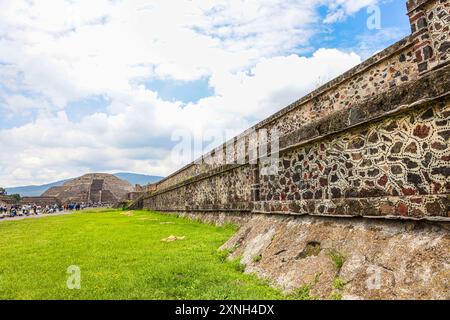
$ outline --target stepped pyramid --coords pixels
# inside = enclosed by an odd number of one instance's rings
[[[87,174],[81,177],[66,182],[63,186],[50,188],[41,197],[54,197],[60,200],[64,204],[72,202],[97,203],[115,203],[125,196],[128,193],[134,190],[133,186],[126,181],[122,180],[111,174],[103,174],[96,173],[92,174]]]

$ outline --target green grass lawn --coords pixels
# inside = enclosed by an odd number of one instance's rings
[[[190,221],[182,218],[145,211],[137,211],[125,216],[123,211],[108,211],[106,212],[86,212],[70,215],[0,222],[0,299],[279,299],[284,298],[281,292],[253,276],[244,274],[237,262],[224,261],[223,255],[218,254],[218,248],[230,238],[237,230],[231,226],[219,227]],[[81,290],[69,290],[66,283],[69,276],[66,269],[73,264],[81,269]],[[169,243],[160,241],[172,235],[187,238]]]

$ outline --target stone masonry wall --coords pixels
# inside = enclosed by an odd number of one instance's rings
[[[418,73],[410,38],[404,39],[386,51],[380,54],[380,58],[376,57],[377,62],[372,65],[360,73],[356,73],[339,84],[302,104],[284,115],[275,119],[271,122],[267,123],[264,127],[268,129],[276,128],[281,135],[287,134],[313,121],[320,119],[343,109],[350,108],[369,98],[371,98],[382,92],[388,92],[394,87],[418,79]],[[396,50],[393,54],[390,50]]]
[[[280,161],[280,171],[278,175],[264,176],[261,180],[260,196],[261,200],[255,209],[261,212],[287,212],[329,215],[399,216],[408,217],[448,217],[450,185],[450,149],[448,145],[450,134],[450,100],[423,107],[325,139],[320,140],[282,154]]]
[[[195,212],[243,212],[306,215],[352,216],[450,220],[449,203],[449,178],[450,158],[449,139],[450,94],[449,0],[410,0],[407,5],[412,34],[322,87],[287,107],[195,162],[181,169],[158,184],[156,192],[144,200],[144,207],[162,211]],[[236,159],[253,147],[250,132],[261,129],[276,129],[280,135],[280,161],[278,174],[263,175],[264,162],[261,158],[256,165],[250,164],[247,156],[245,164],[224,165],[219,162],[204,165],[200,160],[222,156],[218,150],[231,146]]]
[[[203,211],[246,211],[250,209],[251,197],[252,173],[249,166],[242,166],[235,169],[223,172],[214,176],[199,180],[194,183],[189,183],[181,188],[175,188],[168,192],[164,192],[157,196],[147,198],[144,202],[144,206],[153,208],[160,211],[174,210],[175,211],[194,211],[198,210]]]
[[[412,34],[415,40],[415,44],[414,48],[416,60],[419,68],[419,72],[425,72],[450,60],[450,17],[449,13],[450,9],[450,2],[447,0],[430,1],[426,0],[409,0],[407,6],[411,24]]]

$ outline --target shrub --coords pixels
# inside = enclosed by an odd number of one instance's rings
[[[338,277],[336,277],[333,282],[333,288],[339,290],[343,290],[345,285],[346,285],[346,283],[342,278]]]
[[[335,249],[331,249],[328,253],[328,255],[335,265],[336,269],[339,270],[341,269],[345,261],[345,256],[336,250]]]
[[[257,263],[262,260],[262,255],[257,255],[252,258],[253,262]]]
[[[311,300],[313,299],[310,294],[310,287],[309,285],[305,285],[293,291],[289,296],[291,299],[298,300]]]
[[[332,292],[331,296],[330,297],[331,300],[342,300],[342,295],[340,293],[336,292]]]

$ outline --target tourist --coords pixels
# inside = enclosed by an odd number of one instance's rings
[[[10,217],[16,217],[17,215],[17,210],[16,206],[12,206],[10,210]]]
[[[7,215],[7,213],[8,209],[7,209],[6,205],[2,205],[1,207],[0,205],[0,217],[3,218]]]

